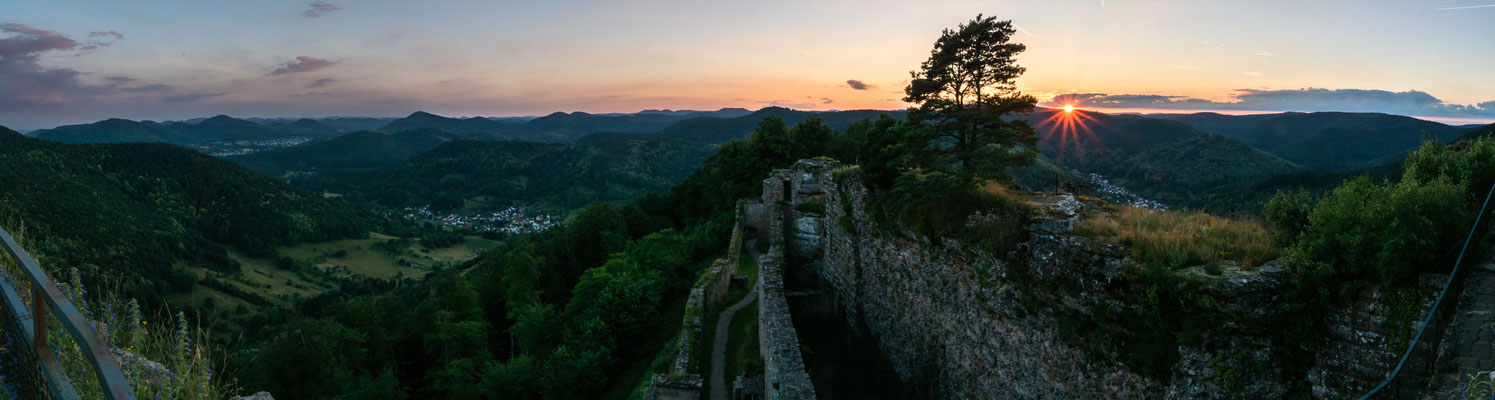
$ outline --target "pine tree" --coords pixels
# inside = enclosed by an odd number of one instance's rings
[[[932,142],[926,148],[930,155],[921,166],[932,170],[954,172],[964,178],[1006,179],[1006,168],[1030,165],[1036,153],[1034,130],[1022,119],[1003,118],[1008,115],[1032,112],[1036,99],[1017,91],[1015,80],[1026,71],[1013,58],[1027,48],[1023,44],[1010,42],[1015,31],[1011,22],[978,15],[975,19],[952,30],[947,29],[935,43],[930,56],[912,76],[904,100],[918,105],[908,111],[908,120],[916,129],[921,140]]]

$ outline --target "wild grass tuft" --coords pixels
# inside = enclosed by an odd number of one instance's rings
[[[1174,268],[1202,265],[1207,267],[1214,266],[1225,260],[1237,262],[1244,268],[1251,268],[1278,257],[1280,253],[1267,230],[1259,222],[1220,217],[1198,212],[1187,213],[1167,211],[1154,211],[1136,207],[1124,207],[1109,215],[1099,214],[1085,218],[1076,230],[1080,233],[1103,236],[1115,236],[1124,245],[1130,247],[1132,258],[1139,263]]]

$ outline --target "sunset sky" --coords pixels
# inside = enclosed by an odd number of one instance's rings
[[[1078,103],[1081,107],[1247,111],[1378,111],[1470,122],[1495,120],[1495,0],[1299,1],[649,1],[194,1],[150,2],[86,1],[7,1],[0,5],[0,125],[25,130],[114,118],[164,120],[227,114],[241,117],[402,116],[419,109],[451,116],[543,115],[554,111],[631,112],[647,109],[707,109],[777,105],[810,110],[903,108],[901,90],[940,32],[983,13],[1013,20],[1029,50],[1018,59],[1028,70],[1019,87],[1051,104]]]

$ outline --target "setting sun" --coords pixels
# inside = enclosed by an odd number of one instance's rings
[[[1068,113],[1072,113],[1075,109],[1073,105],[1071,104],[1067,104],[1062,107],[1062,108],[1064,112]]]

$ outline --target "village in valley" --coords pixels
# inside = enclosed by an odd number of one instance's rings
[[[251,140],[222,142],[193,146],[197,150],[216,157],[226,157],[249,154],[270,149],[293,147],[311,142],[314,138],[299,136],[259,140]]]
[[[528,207],[509,207],[495,212],[473,215],[466,215],[451,213],[437,213],[428,206],[408,207],[401,210],[404,219],[415,221],[433,221],[445,227],[460,230],[467,230],[482,233],[499,233],[507,235],[525,234],[542,232],[558,225],[562,219],[541,213],[532,213]]]

